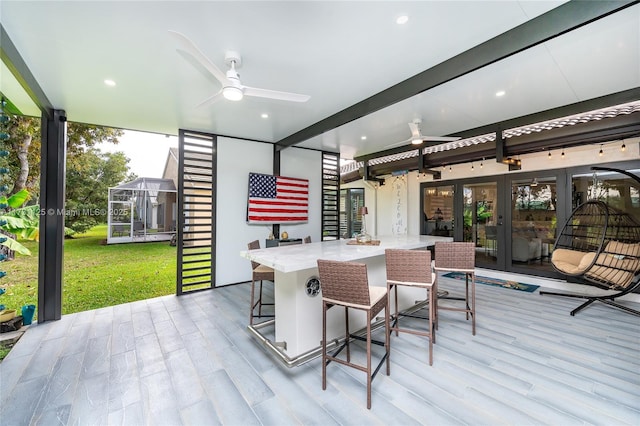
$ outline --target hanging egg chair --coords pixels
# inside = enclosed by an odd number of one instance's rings
[[[574,210],[564,225],[556,240],[551,259],[552,266],[559,272],[569,277],[576,277],[581,283],[612,291],[602,295],[584,295],[541,291],[540,294],[546,294],[587,299],[587,301],[571,312],[571,316],[596,301],[602,302],[639,316],[640,312],[615,302],[615,299],[631,292],[640,287],[640,223],[630,215],[599,200],[588,200]],[[592,169],[614,171],[631,177],[640,184],[640,178],[628,172],[614,169],[595,167]]]

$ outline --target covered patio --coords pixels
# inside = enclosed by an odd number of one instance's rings
[[[266,355],[245,330],[249,291],[247,283],[179,297],[169,296],[64,316],[60,320],[32,326],[1,365],[1,403],[3,424],[332,424],[638,424],[640,392],[640,325],[636,317],[597,303],[572,318],[568,313],[577,301],[483,285],[477,285],[478,335],[472,336],[470,326],[459,313],[442,311],[433,367],[429,366],[425,339],[407,334],[392,336],[391,375],[379,374],[373,382],[372,410],[366,410],[365,374],[334,364],[329,365],[327,391],[321,389],[321,364],[319,358],[288,370]],[[509,276],[514,280],[551,287],[555,282],[524,276]],[[462,290],[461,282],[442,278],[442,286],[453,294]]]

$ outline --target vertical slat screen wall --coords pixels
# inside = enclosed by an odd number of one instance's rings
[[[340,159],[339,154],[324,152],[322,154],[322,241],[339,239],[339,207],[340,185]]]
[[[217,141],[216,136],[202,133],[180,130],[179,135],[178,195],[177,284],[177,295],[208,289],[215,287],[216,195],[216,161]]]

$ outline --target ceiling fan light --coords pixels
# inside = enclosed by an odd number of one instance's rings
[[[421,139],[412,139],[411,142],[413,145],[419,145],[423,143],[423,140]]]
[[[239,88],[231,86],[228,86],[223,88],[222,92],[224,97],[228,100],[233,101],[238,101],[242,99],[243,97],[243,91]]]

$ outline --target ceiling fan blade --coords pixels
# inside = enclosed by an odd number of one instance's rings
[[[299,102],[307,102],[310,98],[310,96],[293,93],[264,89],[243,86],[245,96],[261,97],[266,98],[286,101]]]
[[[204,100],[195,107],[198,108],[210,105],[216,102],[222,98],[222,89],[220,89],[217,93]]]
[[[412,139],[407,139],[409,140],[406,140],[388,145],[384,146],[385,150],[387,148],[394,148],[396,147],[410,144]]]
[[[455,141],[461,139],[460,137],[453,137],[433,136],[422,136],[421,139],[425,142],[446,142]]]
[[[203,54],[201,50],[187,37],[181,33],[169,29],[169,33],[180,43],[180,49],[189,54],[214,76],[223,86],[229,85],[231,84],[225,73],[223,72]]]
[[[429,136],[420,136],[416,139],[421,139],[425,143],[436,142],[429,145],[436,145],[440,142],[446,142],[455,141],[461,139],[460,137],[451,137]],[[410,145],[413,137],[412,138],[396,143],[388,145],[383,148],[392,148],[405,145]],[[424,147],[424,145],[417,144],[419,145],[414,145],[416,149],[419,147]]]
[[[412,138],[418,139],[421,137],[420,133],[420,129],[418,124],[413,122],[408,123],[409,126],[412,134]]]

